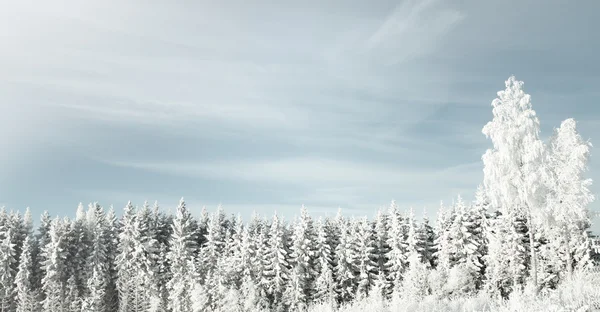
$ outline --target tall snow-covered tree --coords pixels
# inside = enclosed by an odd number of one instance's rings
[[[327,230],[326,223],[322,218],[319,218],[316,223],[315,229],[316,233],[316,242],[315,246],[317,271],[317,277],[315,281],[315,287],[314,302],[329,304],[330,306],[334,306],[336,301],[335,283],[333,269],[333,250],[331,249],[330,234]]]
[[[300,217],[294,225],[292,237],[291,256],[291,274],[296,280],[290,281],[298,284],[295,290],[303,293],[293,296],[302,300],[302,304],[306,305],[313,295],[314,283],[316,275],[314,262],[315,260],[314,249],[315,235],[313,222],[306,208],[302,206]]]
[[[41,217],[40,222],[37,233],[33,242],[33,246],[32,251],[34,264],[33,285],[35,289],[41,289],[42,285],[42,280],[45,274],[44,267],[43,263],[44,263],[46,259],[43,250],[50,241],[50,236],[49,234],[51,226],[52,221],[48,212],[49,211],[44,211]],[[45,294],[42,293],[42,299]]]
[[[423,262],[422,255],[423,252],[422,247],[423,246],[422,242],[424,238],[421,237],[416,222],[413,210],[411,208],[406,216],[407,232],[407,236],[406,245],[408,269],[406,270],[402,284],[402,290],[399,295],[397,291],[393,296],[394,300],[397,300],[399,296],[406,298],[421,298],[428,295],[427,272],[426,264]]]
[[[268,262],[265,272],[267,284],[267,293],[271,296],[272,304],[272,308],[275,310],[283,310],[284,306],[283,297],[289,277],[289,252],[287,242],[287,237],[282,222],[276,213],[275,213],[272,220],[270,229],[266,254],[265,258]]]
[[[526,217],[530,242],[534,242],[535,227],[539,220],[539,213],[543,207],[546,195],[546,188],[542,182],[545,175],[544,155],[545,149],[543,142],[539,139],[540,124],[530,100],[530,96],[523,91],[523,82],[517,80],[512,75],[505,83],[506,89],[498,92],[498,97],[492,103],[494,119],[485,125],[482,131],[493,142],[493,148],[486,151],[482,158],[484,163],[484,184],[493,204],[500,209],[503,215],[517,218]],[[531,277],[534,287],[537,288],[537,265],[536,248],[530,248],[531,256]]]
[[[136,278],[133,259],[133,256],[136,252],[136,247],[134,239],[135,235],[135,227],[136,211],[131,202],[128,202],[124,209],[122,218],[119,236],[118,250],[116,260],[115,259],[118,272],[117,277],[117,287],[119,295],[119,312],[127,312],[133,309],[132,301],[135,297],[135,283]]]
[[[370,225],[366,217],[359,219],[356,223],[356,228],[354,240],[355,252],[355,268],[357,276],[357,298],[366,298],[374,285],[376,280],[377,265],[376,261],[375,244]]]
[[[36,289],[32,283],[33,279],[34,267],[32,249],[33,249],[32,240],[32,236],[28,235],[25,239],[23,246],[17,273],[15,278],[16,302],[16,312],[36,312],[40,310],[38,303],[39,298],[38,293],[38,289]]]
[[[387,256],[389,267],[389,279],[393,287],[393,293],[401,293],[402,279],[407,266],[407,256],[406,242],[404,236],[404,221],[398,210],[396,203],[392,202],[388,211],[389,219],[388,244],[390,249]]]
[[[591,144],[583,140],[576,128],[576,122],[573,118],[563,121],[551,139],[549,146],[548,160],[550,171],[549,186],[550,192],[548,198],[547,210],[551,227],[558,229],[562,240],[561,252],[564,256],[565,265],[569,276],[573,274],[574,263],[573,258],[576,246],[588,240],[581,238],[587,230],[586,226],[590,221],[590,215],[588,205],[595,199],[589,188],[593,180],[584,177],[590,155]]]
[[[117,287],[118,275],[116,259],[118,255],[118,240],[119,230],[118,221],[114,209],[111,205],[105,217],[106,221],[106,228],[104,241],[106,245],[106,252],[107,274],[105,299],[107,303],[105,303],[107,311],[112,311],[110,312],[118,311],[119,303],[119,295]]]
[[[106,235],[106,219],[103,207],[94,202],[89,208],[87,216],[88,224],[90,228],[90,234],[92,243],[87,260],[88,269],[91,273],[86,281],[87,291],[83,303],[87,311],[98,312],[104,311],[106,306],[106,283],[108,276],[107,248]]]
[[[353,248],[354,250],[353,241],[349,229],[350,223],[340,215],[336,219],[339,237],[339,242],[335,250],[334,257],[335,260],[334,275],[336,283],[336,290],[339,302],[348,302],[354,298],[355,293],[354,284],[356,277],[354,264],[355,262]]]
[[[15,250],[14,251],[13,234],[11,228],[5,225],[1,225],[0,228],[0,312],[9,312],[13,311],[15,298],[14,297],[14,292],[15,272],[12,266],[17,262]]]
[[[52,221],[49,233],[50,241],[45,246],[43,251],[45,260],[43,264],[45,274],[42,280],[42,287],[45,297],[42,303],[42,308],[44,312],[49,312],[62,311],[65,307],[65,293],[63,277],[65,270],[65,261],[66,255],[64,249],[64,245],[63,241],[65,237],[63,222],[57,218]]]
[[[380,209],[378,212],[374,222],[373,231],[375,243],[374,248],[374,260],[377,266],[377,273],[383,274],[384,276],[388,274],[389,268],[388,259],[386,257],[390,250],[389,242],[388,225],[389,221],[388,219],[388,215]],[[381,286],[385,286],[383,290],[385,291],[387,288],[386,284]]]
[[[196,283],[195,278],[196,273],[194,256],[196,245],[193,235],[192,222],[192,217],[186,207],[185,202],[182,197],[177,208],[175,217],[173,221],[173,231],[170,242],[170,250],[168,255],[171,265],[171,280],[168,282],[167,287],[169,294],[169,304],[172,312],[188,312],[192,310],[192,304],[191,291]]]

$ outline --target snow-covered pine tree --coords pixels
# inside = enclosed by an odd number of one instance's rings
[[[81,296],[78,287],[75,276],[71,275],[66,284],[65,305],[65,312],[78,312],[87,311],[87,309],[83,310],[81,308],[87,308],[83,306],[84,300]]]
[[[168,255],[171,265],[171,280],[168,282],[167,287],[169,294],[169,304],[172,312],[188,312],[192,310],[192,304],[191,291],[196,283],[195,279],[196,275],[195,262],[194,256],[196,245],[193,235],[192,222],[192,217],[186,207],[185,202],[182,197],[177,208],[175,217],[173,221],[173,231],[170,242],[170,250]]]
[[[297,303],[299,307],[306,306],[312,298],[314,294],[314,282],[316,277],[315,266],[315,247],[314,249],[315,235],[313,222],[306,208],[302,205],[300,217],[293,226],[292,242],[291,249],[291,279],[290,281],[293,285],[294,291],[301,292],[292,296],[301,302]]]
[[[32,283],[34,270],[33,256],[32,251],[33,247],[32,242],[32,236],[28,235],[25,239],[23,246],[17,273],[15,278],[16,302],[16,312],[36,312],[40,310],[40,307],[38,303],[39,298],[38,293],[38,289],[34,288]]]
[[[122,218],[119,236],[118,251],[116,259],[117,273],[117,287],[119,295],[119,312],[127,312],[132,311],[132,302],[135,292],[135,272],[133,262],[133,256],[136,252],[135,248],[136,248],[134,239],[135,235],[135,225],[136,211],[131,202],[128,202],[124,209]]]
[[[368,297],[371,289],[375,283],[377,268],[375,246],[375,242],[372,234],[372,230],[369,222],[366,217],[364,217],[356,221],[356,227],[355,236],[353,237],[355,250],[355,268],[357,276],[356,281],[357,288],[356,293],[356,298],[363,299]]]
[[[348,221],[339,214],[336,218],[336,226],[339,232],[339,242],[335,250],[334,257],[335,261],[334,274],[336,285],[337,298],[340,303],[346,303],[351,301],[355,296],[354,283],[356,278],[354,265],[355,261],[353,251],[354,247],[352,238],[350,234],[350,225]]]
[[[206,231],[205,245],[201,250],[201,260],[202,264],[201,271],[201,280],[204,280],[207,275],[214,275],[217,263],[221,257],[225,243],[225,230],[224,226],[225,216],[222,207],[219,205],[216,212],[210,216]]]
[[[550,171],[549,186],[550,192],[548,198],[547,210],[550,217],[550,229],[559,231],[562,244],[560,252],[563,256],[568,277],[573,276],[573,269],[575,265],[573,257],[576,249],[586,242],[585,236],[590,220],[590,215],[588,205],[594,200],[594,196],[589,189],[593,180],[584,177],[590,155],[591,143],[584,141],[576,128],[576,122],[573,118],[563,121],[550,141],[549,147],[548,160]]]
[[[419,232],[413,210],[411,207],[405,218],[407,226],[406,254],[408,265],[408,267],[403,277],[401,293],[395,292],[392,299],[396,300],[400,297],[413,299],[416,298],[421,298],[429,294],[428,283],[427,268],[422,257],[423,251],[424,239]]]
[[[266,283],[266,288],[271,300],[271,308],[275,311],[284,311],[283,295],[285,291],[289,277],[289,262],[288,264],[289,252],[287,242],[288,240],[283,223],[275,212],[271,223],[267,246],[266,254],[265,258],[268,262],[265,269]]]
[[[29,234],[30,230],[31,229],[27,229],[27,226],[19,211],[12,211],[9,215],[8,224],[8,228],[10,228],[12,233],[12,238],[11,240],[14,246],[15,256],[15,261],[12,268],[15,273],[18,269],[19,260],[22,252],[22,249],[25,237]]]
[[[92,243],[92,239],[90,231],[91,227],[88,223],[86,212],[82,203],[80,203],[76,211],[76,218],[71,223],[71,227],[69,234],[66,238],[66,243],[69,255],[66,264],[69,276],[73,276],[74,282],[76,286],[78,296],[81,296],[87,292],[87,281],[89,277],[89,267],[87,264]],[[89,211],[93,211],[93,207],[90,203]]]
[[[480,231],[470,207],[466,205],[459,195],[454,207],[454,218],[448,230],[449,239],[450,263],[450,268],[459,265],[464,267],[462,270],[468,275],[463,280],[463,290],[472,292],[476,291],[481,281],[481,275],[484,264],[480,261],[483,255],[479,253],[482,241],[479,237]]]
[[[106,311],[105,288],[106,290],[106,273],[104,268],[100,265],[95,265],[92,269],[92,273],[90,277],[87,282],[88,288],[88,293],[82,303],[82,310],[92,312],[102,312]]]
[[[45,262],[43,263],[45,275],[42,280],[42,290],[45,294],[45,298],[42,302],[42,311],[49,312],[64,311],[65,305],[65,293],[63,277],[65,270],[65,261],[66,255],[64,249],[65,247],[63,241],[65,237],[64,224],[58,217],[52,221],[49,232],[50,240],[44,247],[43,251]]]
[[[118,255],[118,242],[119,228],[118,221],[113,206],[110,207],[105,217],[106,222],[105,226],[106,228],[104,240],[106,247],[106,260],[107,266],[105,302],[106,310],[109,312],[116,312],[119,308],[119,295],[117,287],[118,275],[116,259]]]
[[[166,287],[167,284],[170,279],[170,264],[167,255],[169,251],[169,243],[172,232],[173,219],[172,214],[167,214],[160,210],[158,202],[155,202],[153,209],[154,220],[156,232],[156,238],[159,250],[158,252],[159,256],[157,270],[157,277],[161,298],[160,306],[167,307],[168,293]]]
[[[238,221],[235,228],[234,233],[232,236],[231,257],[231,269],[232,275],[231,277],[232,283],[235,287],[240,288],[245,276],[250,276],[249,264],[251,252],[251,246],[250,239],[247,226],[246,228],[241,220],[241,215],[238,215]]]
[[[423,218],[418,230],[419,234],[423,239],[421,242],[421,246],[419,246],[421,251],[421,257],[427,268],[430,269],[435,267],[435,258],[436,248],[435,244],[436,238],[435,231],[429,222],[429,218],[425,212]]]
[[[506,89],[498,92],[498,97],[492,102],[494,118],[482,130],[483,134],[490,138],[493,144],[493,148],[486,151],[482,158],[484,163],[484,183],[488,194],[494,206],[498,207],[504,216],[511,216],[515,218],[526,218],[530,243],[534,242],[535,228],[539,220],[539,212],[543,207],[546,197],[546,189],[543,182],[546,169],[544,162],[544,143],[539,139],[540,124],[535,112],[532,108],[530,96],[523,91],[523,82],[517,80],[512,75],[505,83]],[[537,263],[536,248],[530,248],[531,256],[530,270],[532,284],[537,290]],[[515,275],[515,281],[520,278]],[[513,220],[510,218],[502,220]]]
[[[389,221],[388,228],[389,226],[388,235],[389,235],[388,242],[390,249],[387,256],[389,267],[389,273],[388,278],[392,284],[393,290],[392,292],[398,294],[402,292],[402,278],[407,266],[407,255],[406,244],[404,236],[404,221],[398,210],[397,204],[393,200],[388,211]]]
[[[33,241],[33,245],[32,252],[34,272],[33,276],[32,283],[34,289],[41,289],[42,285],[42,280],[45,275],[44,267],[43,264],[46,260],[43,250],[50,241],[50,236],[49,234],[51,226],[52,221],[48,212],[44,211],[41,217],[39,226],[37,232]],[[45,295],[42,293],[40,293],[43,299]]]
[[[16,255],[14,248],[12,229],[6,224],[0,224],[0,312],[9,312],[13,311],[15,299],[14,296],[14,292],[15,272],[13,268],[14,264],[17,262]]]
[[[333,272],[333,251],[331,248],[331,238],[326,225],[322,218],[319,218],[316,223],[315,229],[316,233],[316,244],[315,248],[317,263],[317,277],[315,283],[315,289],[314,302],[327,304],[334,307],[336,302],[335,282]]]
[[[269,303],[269,296],[267,288],[268,286],[268,282],[266,274],[268,264],[271,259],[267,259],[268,242],[269,234],[269,227],[265,219],[260,219],[257,226],[254,227],[254,233],[251,237],[255,249],[250,258],[251,270],[257,292],[259,305],[264,309],[268,309]]]
[[[106,302],[105,296],[106,292],[106,283],[108,276],[107,248],[106,235],[106,219],[103,207],[96,203],[90,205],[87,218],[90,234],[92,244],[89,253],[87,264],[87,269],[91,274],[86,282],[87,288],[83,303],[87,311],[98,312],[105,310]]]
[[[488,252],[484,259],[486,267],[485,275],[486,279],[485,286],[488,292],[505,297],[515,288],[519,287],[526,281],[528,258],[527,260],[528,247],[527,229],[524,219],[515,217],[512,215],[503,215],[498,211],[490,221],[490,225],[486,233],[486,239],[488,243]]]
[[[377,267],[377,271],[387,271],[387,259],[385,256],[389,251],[388,238],[389,240],[388,229],[388,216],[382,209],[378,209],[375,219],[372,226],[375,243],[375,250]]]

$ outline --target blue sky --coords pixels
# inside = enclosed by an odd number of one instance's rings
[[[313,213],[333,215],[340,206],[350,215],[374,215],[377,209],[395,199],[403,207],[435,214],[442,199],[447,202],[460,193],[469,201],[482,178],[481,156],[491,145],[480,130],[492,117],[490,103],[512,73],[523,82],[542,123],[543,137],[548,137],[561,120],[572,117],[579,121],[580,134],[594,142],[600,132],[598,37],[600,2],[579,0],[576,5],[561,1],[361,1],[347,0],[313,1],[23,1],[9,1],[0,13],[0,107],[0,163],[0,204],[19,209],[30,206],[36,216],[46,209],[55,214],[73,214],[78,203],[95,201],[120,208],[130,199],[138,205],[147,199],[172,208],[183,195],[194,211],[222,203],[227,212],[249,215],[253,211],[269,214],[276,210],[290,219],[304,203]],[[600,170],[592,158],[589,175],[599,181]]]

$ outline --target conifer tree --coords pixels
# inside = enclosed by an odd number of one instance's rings
[[[117,287],[119,295],[119,312],[127,312],[133,310],[132,300],[135,298],[135,285],[136,277],[134,267],[133,256],[136,252],[134,239],[135,235],[135,225],[136,213],[135,208],[130,201],[128,202],[124,209],[123,215],[121,219],[121,229],[119,235],[118,251],[116,259],[117,273]]]
[[[393,293],[401,293],[402,278],[407,266],[406,249],[406,243],[404,237],[404,223],[402,218],[399,213],[395,202],[393,200],[389,209],[389,233],[388,244],[390,248],[387,257],[389,265],[389,273],[388,277],[393,286]]]
[[[195,284],[195,267],[194,250],[196,247],[196,242],[193,237],[192,218],[186,207],[185,202],[182,197],[177,208],[176,215],[173,221],[173,231],[170,242],[170,251],[168,255],[171,265],[171,280],[168,282],[167,287],[169,294],[169,301],[171,312],[186,312],[191,311],[192,304],[191,291]]]
[[[312,299],[315,279],[316,275],[314,263],[315,259],[315,252],[314,248],[315,236],[313,222],[306,208],[302,206],[300,217],[294,225],[292,237],[291,256],[291,267],[292,274],[296,280],[290,282],[298,284],[294,290],[303,292],[300,294],[294,296],[304,301],[299,304],[305,305]]]
[[[32,236],[28,235],[25,239],[23,246],[17,273],[15,278],[16,296],[16,312],[36,312],[40,310],[38,303],[38,290],[34,288],[32,283],[34,270],[33,257],[32,251],[33,247],[31,241]]]
[[[15,272],[13,269],[14,264],[17,262],[14,247],[12,229],[5,225],[0,225],[0,312],[12,312],[15,300],[14,295],[14,284]]]
[[[335,264],[334,274],[336,282],[336,289],[338,301],[343,302],[348,302],[354,298],[355,290],[354,292],[355,270],[354,266],[355,260],[353,257],[353,242],[350,234],[348,222],[340,215],[336,219],[337,228],[339,229],[339,244],[338,244],[334,254]]]
[[[265,271],[267,286],[266,284],[267,291],[271,298],[272,302],[272,308],[275,310],[283,310],[284,305],[283,298],[289,276],[289,264],[288,262],[289,254],[286,234],[282,223],[276,212],[271,223],[265,259],[268,261]]]
[[[356,228],[355,237],[352,239],[355,241],[354,245],[356,249],[355,254],[355,268],[357,276],[357,298],[366,298],[374,284],[376,279],[376,274],[377,264],[374,259],[376,259],[375,248],[375,244],[370,225],[366,217],[359,219],[356,223]]]
[[[315,247],[317,262],[317,278],[315,282],[315,291],[314,302],[329,304],[331,306],[335,306],[336,297],[335,286],[335,282],[333,272],[333,252],[330,242],[331,238],[325,223],[322,218],[319,218],[315,226],[316,236],[316,249]]]
[[[63,276],[65,269],[65,261],[64,246],[63,242],[64,238],[63,223],[57,218],[52,221],[49,233],[50,238],[49,242],[45,245],[43,252],[45,260],[43,264],[45,275],[42,280],[42,287],[45,297],[42,303],[42,308],[44,312],[49,312],[62,311],[65,307],[65,291],[63,281]]]

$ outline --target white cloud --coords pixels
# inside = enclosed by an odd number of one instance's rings
[[[385,19],[381,25],[369,38],[366,45],[367,51],[374,53],[379,57],[383,56],[389,64],[399,63],[431,52],[437,42],[459,22],[465,17],[464,13],[451,9],[446,9],[439,7],[444,1],[434,0],[407,0],[398,5],[394,11]]]

